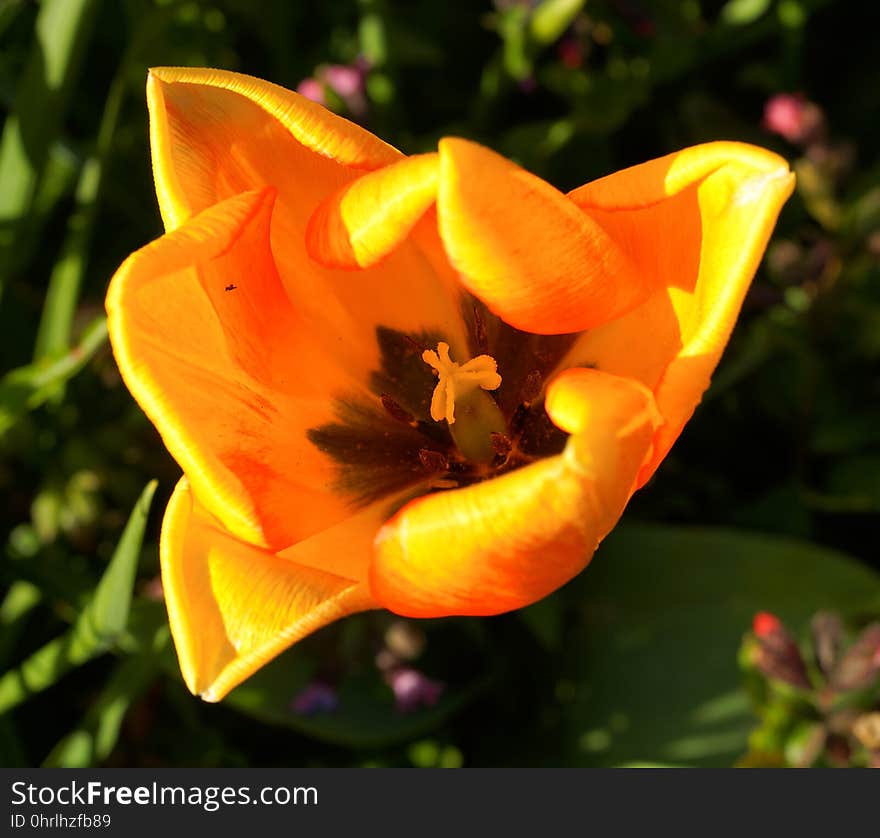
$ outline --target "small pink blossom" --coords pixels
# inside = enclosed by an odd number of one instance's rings
[[[323,69],[322,75],[323,79],[341,98],[346,99],[359,94],[363,91],[364,77],[359,67],[346,65],[329,65]]]
[[[437,703],[445,688],[443,684],[432,680],[416,669],[404,667],[393,670],[386,677],[388,682],[394,694],[398,709],[402,712],[410,712],[422,707],[432,707]]]
[[[323,84],[316,79],[311,77],[303,80],[297,87],[297,92],[309,99],[323,105],[325,102],[324,88]]]
[[[770,98],[765,105],[763,123],[765,129],[781,136],[790,142],[797,144],[805,143],[815,139],[822,129],[824,120],[820,109],[801,94],[780,93]]]
[[[316,70],[316,76],[335,92],[344,103],[349,112],[356,117],[364,115],[367,109],[366,80],[370,65],[362,58],[349,65],[340,65],[336,64],[323,66]]]

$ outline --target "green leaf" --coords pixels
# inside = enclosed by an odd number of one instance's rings
[[[531,631],[539,642],[548,650],[558,649],[562,641],[563,625],[562,601],[557,596],[548,596],[534,604],[517,612],[519,617]]]
[[[0,38],[4,35],[6,31],[13,22],[18,14],[25,6],[24,0],[0,0]]]
[[[657,526],[619,527],[602,545],[589,569],[562,593],[577,612],[576,624],[566,639],[566,676],[577,684],[574,701],[565,706],[569,763],[585,765],[613,765],[651,762],[728,765],[746,750],[748,733],[755,724],[749,699],[741,687],[736,651],[757,610],[771,611],[793,627],[804,626],[812,613],[823,608],[850,613],[880,608],[880,576],[849,557],[805,543],[720,529],[692,529]]]
[[[557,40],[574,20],[585,4],[585,0],[544,0],[533,12],[530,23],[531,34],[534,39],[542,44],[549,44]]]
[[[307,639],[254,674],[225,698],[223,704],[264,722],[286,727],[317,740],[358,748],[386,747],[413,739],[435,729],[487,688],[499,674],[493,658],[488,658],[483,634],[478,624],[465,621],[435,626],[428,643],[429,651],[424,661],[428,676],[445,680],[445,689],[435,705],[404,713],[396,707],[392,691],[377,668],[352,663],[345,678],[334,688],[338,702],[334,710],[310,713],[297,712],[294,707],[297,697],[326,667],[315,662],[326,660],[328,652],[345,658],[346,635],[356,649],[363,639],[366,620],[355,617],[346,621],[331,647],[321,646],[322,638],[317,635]],[[449,643],[469,646],[469,655],[456,654],[454,661],[431,658],[430,649],[434,643],[438,649],[447,648]],[[450,633],[441,640],[443,631]]]
[[[0,626],[3,630],[0,634],[0,662],[6,664],[14,646],[25,626],[26,619],[33,609],[42,599],[42,593],[38,587],[26,580],[18,579],[11,584],[0,606]]]
[[[68,220],[66,235],[59,255],[51,274],[38,332],[34,353],[34,361],[57,356],[69,348],[70,333],[88,258],[98,211],[102,182],[112,153],[121,111],[129,85],[128,78],[130,69],[138,62],[140,52],[164,21],[164,14],[155,13],[141,21],[136,33],[122,57],[105,101],[94,150],[82,166],[76,188],[75,207]]]
[[[766,13],[771,4],[771,0],[729,0],[721,10],[721,18],[725,23],[736,26],[742,26],[753,22]]]
[[[528,10],[522,6],[512,6],[499,14],[497,24],[497,30],[503,41],[503,48],[502,52],[504,68],[510,77],[518,81],[524,80],[531,74],[533,67],[526,31],[528,16]]]
[[[148,515],[158,481],[153,480],[148,483],[135,505],[112,558],[96,590],[94,597],[85,610],[79,622],[90,622],[96,641],[106,649],[121,635],[127,624],[139,557]]]
[[[36,362],[14,369],[0,379],[0,438],[26,413],[38,407],[52,397],[59,387],[78,373],[105,342],[107,337],[106,318],[102,316],[93,321],[85,330],[78,345],[57,360]]]
[[[3,756],[3,764],[4,768],[21,767],[30,767],[30,763],[25,754],[24,748],[12,717],[0,717],[0,752]]]
[[[859,456],[840,459],[832,466],[829,478],[829,488],[830,500],[840,502],[836,509],[870,512],[880,511],[880,455],[863,454]]]
[[[308,715],[295,712],[291,707],[295,697],[309,682],[313,669],[308,661],[294,651],[279,658],[252,676],[225,699],[224,704],[264,722],[284,726],[321,741],[359,748],[385,747],[412,739],[434,729],[469,702],[488,685],[491,676],[484,676],[461,688],[446,691],[433,707],[406,713],[396,710],[391,690],[381,680],[378,674],[349,678],[338,692],[339,705],[335,710]]]
[[[123,719],[133,701],[149,686],[157,672],[155,661],[148,656],[129,658],[120,663],[99,697],[78,727],[62,739],[52,750],[43,763],[43,767],[79,768],[98,765],[109,756],[116,744]]]
[[[16,243],[22,220],[30,210],[49,149],[59,130],[64,113],[71,100],[68,94],[75,77],[79,59],[91,30],[97,0],[43,0],[35,23],[35,38],[28,61],[17,90],[13,109],[6,120],[0,142],[0,182],[4,183],[0,195],[0,275],[5,277],[10,267],[15,265]]]
[[[369,12],[361,18],[359,26],[359,40],[362,54],[368,60],[371,67],[380,67],[385,63],[387,56],[387,46],[384,22],[379,14],[375,12]]]
[[[144,489],[133,510],[115,551],[92,597],[68,632],[46,644],[15,669],[0,676],[0,713],[4,713],[30,696],[51,686],[69,670],[84,663],[109,649],[122,636],[127,624],[138,561],[148,514],[157,483],[152,480]]]
[[[35,253],[45,247],[45,242],[42,232],[61,200],[66,198],[74,192],[82,160],[71,148],[60,141],[56,141],[51,145],[25,224],[20,224],[15,239],[15,253],[9,255],[16,265],[24,266],[32,263]]]

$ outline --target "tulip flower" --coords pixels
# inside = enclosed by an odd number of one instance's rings
[[[190,690],[214,702],[293,642],[346,614],[381,607],[407,617],[498,614],[536,602],[581,572],[634,493],[650,478],[691,416],[710,380],[780,210],[794,186],[786,161],[760,148],[726,141],[693,147],[594,181],[566,195],[481,145],[459,138],[441,139],[436,152],[409,157],[304,97],[254,78],[219,70],[166,68],[152,71],[148,83],[153,172],[166,234],[129,257],[113,278],[107,300],[111,341],[123,378],[184,472],[165,513],[159,550],[166,605],[183,676]]]

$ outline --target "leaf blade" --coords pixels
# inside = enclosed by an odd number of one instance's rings
[[[139,554],[146,526],[147,518],[157,484],[155,480],[148,483],[135,505],[115,551],[92,597],[68,632],[50,641],[30,656],[16,669],[6,672],[0,679],[0,715],[26,700],[35,693],[46,689],[54,684],[71,669],[84,663],[109,649],[123,634],[128,620]]]

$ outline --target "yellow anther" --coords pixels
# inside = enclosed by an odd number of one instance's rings
[[[445,342],[438,342],[437,351],[427,350],[423,352],[422,359],[434,369],[439,378],[433,393],[430,410],[432,419],[439,421],[446,420],[451,426],[455,421],[455,400],[467,397],[478,388],[485,390],[496,390],[500,385],[502,380],[497,371],[497,362],[490,355],[480,355],[461,365],[451,360],[449,353],[449,345]]]

